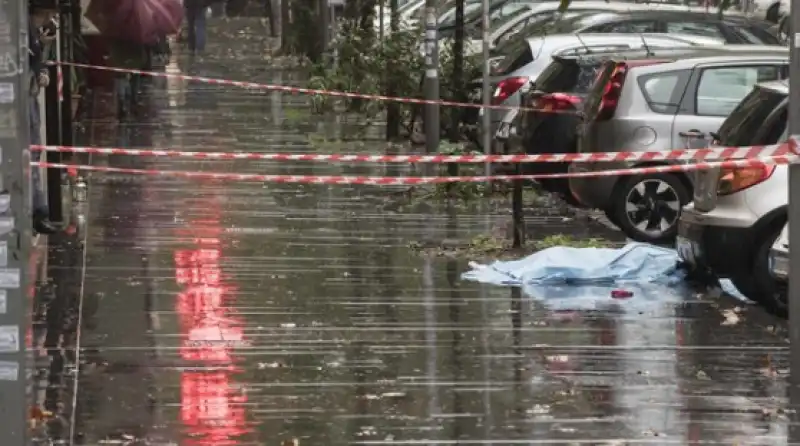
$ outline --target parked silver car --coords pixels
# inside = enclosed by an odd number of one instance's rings
[[[610,2],[603,1],[590,0],[586,1],[575,1],[570,4],[568,10],[560,13],[561,1],[550,1],[538,3],[526,3],[526,7],[518,7],[513,14],[500,15],[495,11],[491,17],[492,21],[489,37],[490,45],[492,49],[509,41],[542,34],[550,26],[567,19],[585,15],[589,13],[621,13],[637,11],[691,12],[704,13],[709,11],[703,7],[693,7],[680,4],[658,3]],[[480,52],[482,47],[481,31],[480,27],[467,28],[468,40],[465,45],[465,50],[468,54]],[[741,15],[734,11],[728,11],[725,15],[738,16]],[[529,27],[536,26],[536,32]]]
[[[511,41],[501,48],[506,57],[496,69],[495,76],[490,80],[495,89],[492,98],[492,104],[519,108],[521,95],[526,92],[542,71],[549,66],[554,56],[561,56],[565,57],[596,52],[621,51],[644,48],[645,45],[654,48],[669,48],[688,47],[698,45],[720,45],[720,40],[698,36],[674,34],[583,34],[579,35],[558,35],[534,37],[517,41]],[[494,109],[490,112],[492,124],[491,133],[495,133],[508,110]],[[478,96],[472,100],[479,100]]]
[[[757,83],[787,78],[788,74],[788,50],[772,46],[728,45],[718,48],[719,54],[702,53],[678,60],[664,60],[659,63],[635,64],[620,60],[607,62],[584,104],[584,120],[578,131],[578,152],[632,152],[680,149],[685,147],[689,139],[711,137],[730,113]],[[674,240],[681,207],[691,200],[693,189],[692,177],[681,173],[610,177],[570,178],[569,183],[570,191],[578,202],[588,207],[604,210],[609,219],[635,240],[658,243]],[[584,172],[662,164],[670,162],[621,161],[617,162],[575,163],[570,166],[569,172]]]

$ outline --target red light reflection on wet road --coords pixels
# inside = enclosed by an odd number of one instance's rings
[[[243,333],[239,321],[229,313],[225,303],[232,298],[234,288],[224,285],[220,265],[221,255],[218,219],[208,219],[190,226],[190,232],[202,236],[194,239],[194,249],[181,249],[174,252],[176,284],[183,286],[176,299],[176,311],[179,317],[183,340],[180,349],[180,355],[185,360],[213,367],[213,370],[200,370],[181,372],[181,419],[191,438],[191,445],[202,446],[209,445],[233,446],[239,443],[238,438],[248,432],[245,413],[246,396],[233,384],[234,359],[231,354],[232,347],[243,343]]]

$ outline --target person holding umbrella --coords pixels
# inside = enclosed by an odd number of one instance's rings
[[[32,145],[42,145],[40,129],[41,121],[41,112],[38,98],[40,89],[48,86],[50,82],[47,68],[44,63],[44,50],[45,44],[55,39],[55,33],[45,32],[45,26],[53,20],[58,14],[58,7],[57,0],[30,0],[29,9],[29,71],[31,75],[30,82],[29,119],[30,141]],[[42,234],[52,234],[58,231],[49,220],[49,210],[43,188],[41,169],[34,166],[31,173],[33,204],[33,228],[35,232]],[[33,161],[40,161],[42,151],[34,151],[31,156]]]

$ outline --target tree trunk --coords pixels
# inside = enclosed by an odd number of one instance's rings
[[[464,0],[457,0],[455,7],[455,31],[453,53],[452,89],[453,95],[452,101],[460,102],[466,102],[464,95]],[[451,121],[450,125],[449,138],[450,142],[458,142],[460,139],[460,129],[461,115],[460,108],[451,107],[450,112]]]
[[[294,49],[293,47],[291,29],[291,15],[290,13],[291,9],[290,0],[280,0],[280,17],[281,39],[281,53],[286,54],[292,53]]]
[[[400,119],[400,107],[398,103],[391,101],[387,103],[387,115],[386,138],[388,140],[396,139],[399,135]],[[398,0],[390,0],[390,35],[397,32],[399,28]],[[385,79],[391,79],[397,70],[396,65],[392,59],[386,62],[386,68]],[[395,97],[397,93],[394,82],[389,81],[387,83],[386,96]]]
[[[295,0],[292,5],[292,38],[294,49],[298,52],[308,57],[312,62],[316,63],[320,61],[322,56],[322,31],[319,27],[319,22],[317,18],[319,14],[319,0]]]
[[[264,13],[269,19],[270,36],[274,38],[279,37],[278,30],[276,11],[274,0],[264,0]]]

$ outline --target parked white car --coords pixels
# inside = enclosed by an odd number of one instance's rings
[[[769,269],[769,253],[787,220],[788,188],[788,165],[766,165],[757,167],[697,171],[695,178],[694,201],[683,208],[678,227],[676,246],[678,253],[687,264],[696,269],[709,271],[719,278],[729,278],[740,292],[747,297],[780,314],[786,314],[787,306]],[[788,138],[787,127],[788,82],[784,80],[755,85],[753,90],[728,117],[714,136],[721,146],[731,147],[775,144]]]

